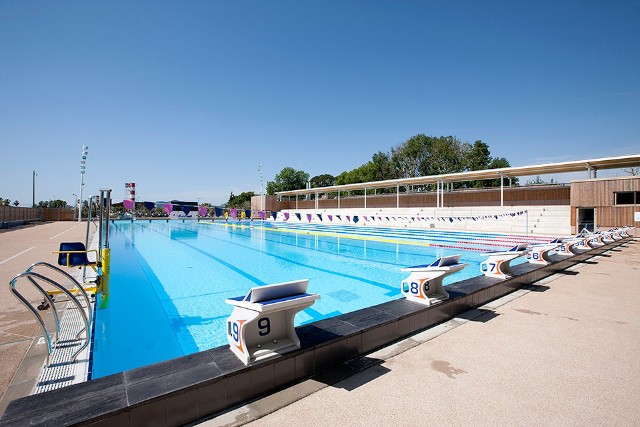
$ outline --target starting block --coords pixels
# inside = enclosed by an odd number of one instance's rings
[[[588,239],[587,240],[587,245],[591,247],[591,248],[595,248],[600,247],[605,245],[605,241],[604,243],[603,238],[604,237],[602,233],[595,233],[591,235],[590,235]]]
[[[538,244],[529,246],[530,252],[526,254],[526,258],[529,263],[544,265],[548,265],[552,263],[548,253],[553,250],[561,246],[562,243],[557,238],[551,242],[542,244]]]
[[[449,295],[444,288],[442,284],[444,277],[459,271],[468,265],[468,263],[459,263],[461,255],[455,255],[438,258],[434,263],[404,268],[400,271],[406,271],[411,273],[401,284],[401,292],[408,300],[429,306],[443,301],[449,298]]]
[[[614,233],[610,231],[604,231],[606,232],[601,232],[602,236],[602,242],[606,244],[614,242],[616,240],[613,236]]]
[[[629,226],[625,226],[620,229],[622,230],[620,234],[623,238],[630,237],[629,231],[630,231],[635,227]]]
[[[614,229],[609,229],[608,232],[610,233],[611,237],[614,241],[620,240],[624,237],[621,236],[621,230],[617,228],[612,228]]]
[[[296,333],[294,325],[294,317],[300,311],[313,305],[320,295],[307,293],[308,280],[294,281],[252,288],[246,295],[227,299],[226,303],[233,305],[233,310],[227,321],[227,335],[231,350],[246,365],[292,351],[300,348],[300,341]]]
[[[481,270],[485,276],[494,278],[507,279],[515,275],[510,266],[510,262],[528,253],[527,244],[523,243],[515,246],[507,251],[487,253],[488,259],[481,263]]]
[[[557,254],[564,256],[570,256],[580,254],[592,249],[593,248],[586,243],[591,239],[591,235],[586,237],[576,237],[567,239],[563,241],[561,245],[557,250]]]

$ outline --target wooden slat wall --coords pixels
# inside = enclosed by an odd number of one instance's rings
[[[551,186],[549,187],[516,187],[504,189],[504,205],[509,206],[542,205],[570,205],[570,186]],[[444,206],[449,207],[474,206],[500,206],[500,193],[499,189],[459,191],[444,194]],[[426,193],[400,193],[400,207],[436,207],[436,194],[432,192]],[[383,195],[367,195],[367,208],[395,208],[397,203],[396,194],[387,194]],[[364,196],[340,197],[340,208],[364,208]],[[274,208],[267,210],[296,209],[296,200],[286,201],[266,203]],[[320,209],[338,208],[337,198],[332,199],[319,199],[318,204]],[[315,209],[315,200],[298,200],[298,209]],[[267,200],[274,197],[268,196]]]
[[[576,181],[571,183],[571,206],[580,207],[591,207],[614,206],[614,192],[625,191],[640,191],[640,177],[634,178],[617,178],[604,180],[600,179],[585,181]]]
[[[24,207],[4,206],[0,206],[0,221],[25,220],[33,220],[40,219],[42,214],[39,208]]]
[[[571,225],[575,227],[578,208],[595,208],[595,221],[597,225],[603,228],[634,224],[634,211],[640,211],[639,205],[614,205],[615,201],[614,192],[632,191],[636,192],[640,191],[640,177],[618,177],[609,179],[598,179],[572,182],[571,187]]]

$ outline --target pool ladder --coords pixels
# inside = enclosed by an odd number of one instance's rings
[[[40,326],[47,345],[47,366],[50,366],[51,355],[54,349],[72,346],[79,342],[84,341],[71,357],[71,363],[76,362],[78,355],[88,346],[91,335],[91,328],[92,310],[89,296],[83,287],[75,278],[65,271],[51,264],[44,262],[38,262],[31,265],[26,271],[15,276],[10,282],[10,290],[14,295],[36,318]],[[68,297],[80,313],[84,326],[75,335],[75,339],[69,339],[61,340],[61,322],[52,297],[41,285],[42,281],[49,284]],[[47,303],[51,307],[55,322],[55,330],[52,338],[43,318],[33,304],[26,299],[16,287],[21,278],[25,278],[44,296],[44,302],[40,305],[46,309]],[[62,275],[70,281],[84,301],[85,307],[72,291],[55,280],[33,270],[37,267],[46,267]],[[85,334],[84,340],[80,337]]]

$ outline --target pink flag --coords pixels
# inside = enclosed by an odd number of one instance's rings
[[[350,222],[350,217],[348,214],[346,217],[348,222]]]
[[[265,211],[259,211],[259,218],[262,220],[266,219],[265,218]]]
[[[208,211],[206,206],[199,206],[198,209],[199,216],[203,217],[206,216]]]
[[[126,210],[130,210],[134,208],[135,203],[133,200],[125,199],[124,201],[123,199],[123,204]]]
[[[327,215],[330,222],[332,222],[332,217],[334,217],[330,214],[328,215]]]
[[[173,210],[173,206],[170,204],[165,204],[164,207],[165,212],[169,215],[171,214]]]
[[[232,218],[236,218],[237,214],[237,209],[235,208],[231,208],[230,211],[230,215]]]
[[[308,223],[309,222],[310,222],[312,218],[312,215],[311,214],[307,214]]]
[[[287,212],[284,213],[285,220],[286,222],[289,218],[290,214]]]

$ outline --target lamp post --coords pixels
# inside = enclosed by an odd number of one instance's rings
[[[260,182],[260,210],[263,211],[264,211],[264,202],[263,185],[262,166],[261,162],[258,167]]]
[[[37,175],[34,169],[32,179],[32,207],[36,207],[35,200],[35,178]]]
[[[88,152],[88,147],[83,144],[82,149],[82,154],[80,166],[81,182],[80,187],[78,207],[78,222],[81,222],[82,218],[82,198],[84,183],[85,165]]]
[[[75,212],[77,208],[78,202],[77,194],[73,193],[72,194],[74,198],[74,204],[75,202],[74,209],[74,214],[75,216]]]

